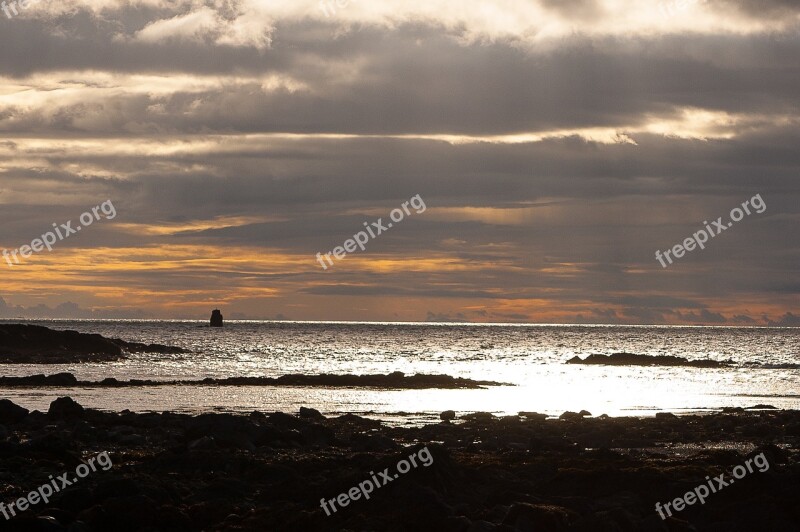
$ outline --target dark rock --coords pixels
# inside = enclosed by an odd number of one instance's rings
[[[28,410],[18,405],[7,399],[0,399],[0,423],[10,425],[20,422],[29,414]]]
[[[546,530],[550,532],[566,531],[569,527],[569,513],[566,509],[559,506],[540,504],[517,503],[512,505],[503,521],[503,525],[507,526],[516,531],[535,531]]]
[[[114,378],[106,378],[100,381],[79,381],[69,373],[48,376],[41,374],[22,377],[0,377],[0,386],[11,387],[48,386],[122,387],[137,386],[178,386],[201,385],[238,386],[265,386],[354,387],[412,389],[429,389],[433,388],[452,389],[475,389],[503,384],[490,381],[477,381],[445,375],[429,375],[419,374],[408,377],[397,372],[387,375],[333,375],[329,374],[309,375],[290,374],[275,378],[269,377],[250,377],[206,378],[199,380],[182,380],[178,381],[131,379],[127,381],[120,381]],[[131,352],[184,353],[184,350],[156,344],[135,344],[142,347],[131,348]],[[134,344],[126,343],[129,347]]]
[[[722,410],[723,413],[739,413],[744,412],[744,409],[741,407],[723,407]]]
[[[352,436],[350,443],[355,450],[362,451],[391,451],[396,450],[399,446],[393,439],[383,435],[378,434],[360,433]]]
[[[42,364],[113,361],[122,359],[127,352],[185,353],[183,349],[155,344],[149,345],[127,342],[122,340],[105,338],[98,334],[87,334],[69,330],[61,331],[37,325],[17,324],[0,324],[0,363],[33,363]],[[74,385],[66,373],[51,377],[47,385]]]
[[[187,445],[188,449],[193,450],[211,450],[217,448],[216,442],[214,438],[210,436],[204,436],[196,440],[192,441]]]
[[[212,310],[212,315],[210,321],[210,327],[223,327],[223,317],[219,309]]]
[[[305,419],[323,420],[327,418],[323,415],[317,410],[313,408],[300,407],[299,413],[299,417]]]
[[[591,415],[587,411],[583,410],[578,413],[569,411],[562,413],[558,418],[562,420],[575,421],[579,421],[588,415]]]
[[[159,505],[152,499],[142,495],[127,497],[112,497],[105,500],[102,505],[104,511],[102,518],[89,524],[99,530],[133,530],[152,529],[158,525],[158,514],[154,511]]]
[[[52,456],[59,457],[72,457],[77,450],[74,438],[72,438],[64,434],[49,432],[33,437],[24,444],[24,448],[34,451],[46,453]]]
[[[775,406],[767,404],[759,404],[749,407],[747,407],[743,410],[778,410]]]
[[[52,386],[72,386],[77,384],[78,380],[72,373],[62,372],[49,376],[48,380],[48,384]]]
[[[747,455],[748,458],[752,458],[761,454],[763,454],[770,466],[777,464],[785,464],[789,460],[790,454],[787,450],[772,444],[763,444],[758,447]]]
[[[677,417],[674,413],[668,412],[659,412],[655,414],[655,418],[658,419],[677,419]]]
[[[401,515],[403,528],[410,530],[431,530],[446,527],[448,520],[453,514],[453,508],[446,503],[438,492],[429,487],[420,485],[413,482],[405,482],[399,485],[394,498],[400,507],[406,509]]]
[[[518,413],[519,416],[529,420],[538,421],[543,421],[547,419],[547,414],[545,414],[534,412],[527,412],[523,411]]]
[[[378,428],[382,425],[381,421],[362,417],[357,415],[348,413],[332,419],[339,424],[343,424],[351,428],[358,428],[363,429]]]
[[[492,413],[486,412],[476,412],[467,414],[461,416],[461,419],[473,421],[488,421],[496,419]]]
[[[62,397],[51,402],[47,415],[62,419],[72,419],[81,417],[84,413],[84,408],[70,397]]]
[[[122,350],[119,345],[97,334],[82,334],[75,331],[59,331],[36,325],[17,324],[0,325],[0,363],[47,363],[72,362],[78,360],[93,361],[116,360],[122,357]]]
[[[300,429],[300,432],[303,438],[303,442],[307,445],[318,446],[327,446],[334,445],[338,443],[336,436],[333,430],[325,426],[317,424],[310,424]]]
[[[159,528],[163,530],[167,530],[179,532],[184,531],[189,531],[193,530],[192,522],[187,513],[184,511],[172,505],[164,505],[157,510],[158,518]]]
[[[448,411],[443,411],[440,415],[440,419],[445,421],[449,421],[454,420],[456,416],[455,411],[451,410],[446,410]]]
[[[289,429],[299,429],[308,425],[308,422],[292,415],[281,412],[273,412],[267,418],[267,423],[278,428]]]
[[[694,360],[689,360],[683,357],[668,355],[642,355],[622,352],[624,353],[615,353],[610,355],[592,354],[583,359],[575,355],[565,363],[570,364],[595,365],[651,366],[684,366],[704,368],[718,368],[731,366],[732,362],[722,362],[708,359]]]

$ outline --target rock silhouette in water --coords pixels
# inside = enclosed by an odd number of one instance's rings
[[[220,310],[216,309],[212,313],[210,324],[211,327],[223,327],[223,317]]]

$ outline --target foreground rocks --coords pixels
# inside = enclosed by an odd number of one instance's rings
[[[358,530],[537,531],[797,530],[800,516],[796,501],[800,475],[797,444],[800,439],[800,412],[789,411],[746,411],[700,416],[646,418],[593,418],[583,413],[548,420],[533,411],[507,417],[475,415],[458,422],[448,411],[445,422],[414,428],[397,428],[351,414],[327,418],[312,408],[303,408],[299,415],[255,412],[248,416],[221,414],[202,415],[107,413],[85,409],[67,397],[54,401],[48,413],[30,412],[8,402],[1,402],[0,461],[0,500],[7,502],[22,496],[63,472],[73,471],[80,462],[107,450],[115,466],[92,474],[1,526],[3,530],[142,531]],[[704,482],[706,476],[727,473],[756,453],[764,453],[771,467],[763,473],[757,471],[664,521],[655,513],[655,503],[671,501]],[[425,446],[429,449],[434,464],[413,469],[373,492],[370,500],[357,500],[328,517],[320,506],[320,498],[332,499],[386,468],[394,472],[397,462]]]
[[[126,353],[145,352],[166,353],[187,353],[184,349],[156,344],[146,344],[106,338],[98,334],[87,334],[69,330],[63,331],[36,325],[18,324],[0,324],[0,363],[25,363],[48,364],[84,362],[114,361],[123,358]]]

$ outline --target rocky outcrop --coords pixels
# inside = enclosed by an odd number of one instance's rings
[[[210,321],[210,327],[223,327],[223,317],[219,309],[212,310],[212,315]]]
[[[21,377],[0,377],[0,387],[45,387],[52,386],[111,387],[196,385],[243,386],[294,386],[317,387],[354,387],[400,389],[474,389],[489,386],[498,386],[504,383],[489,381],[480,381],[443,375],[431,375],[421,374],[406,376],[399,371],[386,375],[381,374],[367,375],[339,375],[325,374],[313,375],[291,374],[278,377],[249,377],[207,378],[200,380],[157,381],[137,379],[123,381],[113,378],[107,378],[100,381],[80,381],[70,373],[61,373],[49,376],[41,374]]]
[[[712,368],[727,367],[733,364],[731,362],[723,362],[709,359],[693,360],[689,360],[683,357],[668,355],[662,355],[652,356],[621,352],[608,355],[596,354],[592,354],[583,359],[577,356],[570,359],[565,363],[570,364],[597,365],[647,366],[683,366],[703,368]]]
[[[167,353],[186,353],[184,349],[156,344],[146,344],[106,338],[98,334],[87,334],[69,330],[56,330],[41,326],[24,324],[0,324],[0,363],[29,363],[44,364],[111,361],[122,359],[128,353],[146,352]]]

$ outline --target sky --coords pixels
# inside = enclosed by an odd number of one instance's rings
[[[750,325],[800,326],[800,202],[800,2],[796,0],[325,0],[321,1],[42,0],[0,11],[0,248],[9,252],[0,262],[0,318],[208,318],[215,307],[228,318],[313,320]],[[662,264],[656,256],[695,234],[757,195],[764,203],[703,244]],[[391,212],[416,195],[424,205],[340,260],[318,261],[374,222],[388,223]],[[19,249],[64,224],[74,229],[85,212],[91,223],[24,259]]]

